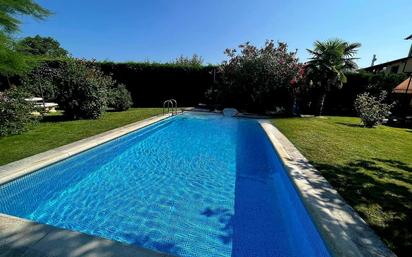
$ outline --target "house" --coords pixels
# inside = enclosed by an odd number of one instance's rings
[[[412,43],[408,54],[406,57],[380,64],[374,65],[371,66],[363,69],[360,70],[362,70],[375,73],[379,72],[392,73],[405,73],[409,74],[412,73]],[[412,33],[411,35],[405,38],[405,40],[412,40]]]

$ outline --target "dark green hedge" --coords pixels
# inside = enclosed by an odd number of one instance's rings
[[[212,66],[198,67],[200,66],[185,66],[173,64],[145,63],[128,63],[99,62],[95,63],[107,74],[111,74],[118,83],[122,83],[126,85],[132,96],[135,107],[160,107],[164,100],[172,98],[176,99],[180,106],[193,106],[201,102],[205,102],[205,92],[212,87],[214,78],[213,71],[216,67]],[[394,87],[407,77],[403,74],[388,74],[380,73],[376,74],[364,72],[347,74],[348,82],[344,85],[342,89],[333,89],[327,96],[325,103],[325,114],[338,115],[355,115],[353,104],[357,95],[364,92],[369,92],[373,94],[378,94],[382,90],[386,90],[389,94],[389,101],[397,100],[395,95],[390,93]],[[309,92],[302,94],[299,98],[300,106],[302,113],[312,113],[318,96],[316,90],[309,90]],[[0,90],[7,88],[7,83],[6,79],[0,77]],[[57,67],[62,60],[47,60],[52,67]],[[12,84],[18,84],[18,78],[10,78]]]
[[[114,79],[119,83],[125,84],[131,93],[135,106],[142,107],[160,107],[165,99],[175,98],[178,102],[179,106],[193,106],[204,100],[205,91],[211,87],[213,83],[213,66],[200,67],[194,66],[185,66],[170,64],[144,63],[124,63],[102,62],[98,64],[105,73],[111,74]]]
[[[119,83],[125,84],[127,88],[131,93],[135,107],[160,107],[164,100],[173,98],[178,101],[179,106],[193,106],[204,101],[205,92],[213,85],[213,72],[214,66],[190,66],[171,64],[147,63],[133,63],[95,62],[101,68],[104,73],[109,74]],[[65,60],[46,60],[49,66],[54,67],[58,67],[60,62]],[[6,78],[0,78],[0,89],[6,89],[8,85]],[[11,78],[11,84],[19,84],[19,78]]]
[[[386,91],[388,94],[387,102],[399,102],[399,95],[390,93],[401,82],[406,79],[406,75],[402,74],[392,74],[378,73],[360,72],[358,73],[350,73],[346,74],[347,78],[347,83],[345,83],[341,89],[333,88],[328,94],[325,101],[325,114],[332,115],[356,115],[354,108],[354,101],[357,95],[365,92],[369,92],[373,95],[379,95],[381,91]],[[314,107],[316,102],[317,94],[316,90],[313,89],[310,96],[305,95],[304,102],[312,101],[311,107]],[[304,111],[308,113],[314,112],[311,110],[305,109]],[[399,103],[393,111],[397,111],[396,109],[399,107]]]

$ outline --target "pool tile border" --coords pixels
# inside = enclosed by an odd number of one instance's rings
[[[309,162],[289,140],[268,120],[260,120],[258,121],[276,150],[292,181],[300,195],[306,208],[312,217],[314,222],[333,256],[348,257],[397,257],[381,240],[352,207],[349,206],[332,186],[327,181]]]
[[[4,184],[23,176],[31,173],[41,168],[70,157],[77,154],[124,135],[170,117],[170,113],[165,115],[158,115],[136,122],[111,130],[75,142],[50,150],[10,163],[2,166],[0,166],[0,185]]]

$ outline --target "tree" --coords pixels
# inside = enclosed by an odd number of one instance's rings
[[[59,42],[51,37],[42,37],[37,35],[34,37],[27,37],[17,42],[17,50],[22,53],[25,54],[38,56],[59,57],[66,57],[69,52],[61,47]]]
[[[203,58],[200,56],[196,54],[195,54],[191,57],[186,57],[182,55],[175,60],[174,63],[175,64],[179,65],[192,66],[202,66],[203,62]]]
[[[33,63],[33,59],[19,52],[15,51],[15,43],[8,37],[4,34],[0,33],[0,74],[4,76],[8,79],[9,77],[14,75],[23,74],[32,67]],[[10,87],[10,82],[9,85]]]
[[[17,32],[21,23],[21,21],[17,18],[25,15],[34,17],[38,19],[42,19],[50,15],[50,12],[36,3],[32,0],[0,0],[0,73],[7,77],[18,74],[22,74],[32,67],[32,62],[33,58],[27,57],[23,54],[16,51],[16,43],[11,39],[11,34]]]
[[[343,84],[347,81],[345,74],[345,72],[352,71],[357,68],[356,60],[355,56],[359,47],[361,46],[360,43],[349,43],[339,39],[333,39],[322,42],[318,41],[315,42],[313,50],[307,49],[311,57],[306,66],[307,77],[311,82],[310,84],[320,90],[320,98],[318,110],[318,115],[322,115],[325,99],[328,92],[330,91],[331,87],[336,87],[341,88]]]
[[[239,46],[240,50],[236,49],[227,49],[225,52],[229,59],[221,64],[218,70],[218,79],[220,80],[216,88],[207,93],[214,95],[216,102],[223,107],[235,107],[244,110],[254,112],[260,112],[271,111],[278,107],[283,107],[291,111],[293,102],[294,87],[301,77],[302,73],[302,66],[299,62],[295,52],[289,52],[285,43],[278,43],[276,44],[272,41],[267,41],[263,47],[259,48],[247,43]]]
[[[42,7],[36,3],[32,0],[0,0],[0,31],[7,33],[13,33],[19,30],[19,25],[20,27],[21,22],[16,16],[26,15],[34,17],[38,19],[43,19],[51,14],[48,10]]]

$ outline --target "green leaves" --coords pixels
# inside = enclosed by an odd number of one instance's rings
[[[16,45],[10,34],[18,31],[20,26],[21,22],[17,17],[24,15],[31,16],[41,20],[51,14],[48,10],[39,5],[32,0],[0,0],[0,74],[5,75],[6,77],[23,74],[32,68],[35,63],[35,58],[28,56],[23,53],[16,51]]]
[[[355,108],[365,127],[369,127],[370,128],[375,126],[381,123],[383,119],[387,117],[390,113],[390,109],[394,106],[384,103],[384,100],[387,94],[383,93],[378,97],[371,96],[369,93],[365,93],[358,95],[355,101]]]
[[[229,106],[256,112],[262,112],[270,110],[274,110],[276,106],[287,107],[291,105],[291,97],[294,91],[294,87],[301,78],[303,66],[298,62],[298,60],[295,52],[288,52],[287,45],[280,42],[276,44],[272,41],[267,41],[263,47],[259,48],[252,45],[248,42],[239,46],[239,49],[227,49],[225,52],[229,59],[222,64],[219,69],[222,81],[221,85],[215,92],[220,103],[225,106]]]
[[[306,66],[306,79],[311,82],[310,85],[314,85],[323,91],[320,100],[318,114],[322,115],[323,106],[326,94],[333,87],[341,88],[347,81],[347,79],[344,73],[350,71],[352,71],[357,68],[356,60],[355,56],[360,45],[359,43],[349,43],[340,39],[332,39],[323,42],[319,41],[314,42],[314,50],[307,49],[311,57]]]
[[[57,91],[57,100],[67,116],[74,119],[96,119],[100,117],[106,109],[108,100],[108,90],[114,87],[115,82],[110,76],[106,75],[92,63],[83,60],[75,59],[69,59],[62,64],[57,73],[55,80]]]
[[[320,41],[315,41],[313,50],[307,50],[312,56],[307,63],[307,68],[312,71],[308,72],[312,76],[312,80],[323,82],[322,80],[333,80],[336,78],[337,85],[339,85],[346,82],[343,72],[351,71],[357,68],[354,56],[355,56],[360,45],[359,43],[349,43],[339,39],[333,39],[322,42]],[[329,85],[323,85],[326,89]]]
[[[200,56],[196,54],[195,54],[191,57],[186,57],[182,55],[177,58],[176,59],[172,64],[174,64],[184,66],[201,67],[203,64],[203,58]]]
[[[34,37],[27,37],[17,42],[16,46],[16,50],[21,53],[28,55],[40,56],[51,57],[67,57],[68,52],[60,46],[60,43],[56,40],[50,37],[42,37],[38,35]]]
[[[115,87],[110,89],[109,91],[108,100],[108,106],[113,108],[116,111],[125,111],[129,109],[133,104],[132,98],[130,92],[129,92],[124,84],[120,84]]]
[[[7,33],[12,33],[18,31],[21,23],[21,21],[16,18],[16,16],[23,15],[31,16],[40,19],[44,19],[52,13],[39,5],[32,0],[0,0],[0,29]]]
[[[25,55],[16,51],[15,50],[15,43],[9,38],[5,35],[0,32],[0,74],[7,76],[19,75],[23,74],[32,68],[36,63],[35,59],[30,56]]]
[[[18,134],[26,130],[29,126],[37,121],[37,117],[31,114],[35,109],[34,104],[25,100],[25,98],[30,96],[26,92],[18,88],[12,88],[2,93],[0,91],[0,136],[8,135],[13,134]]]

